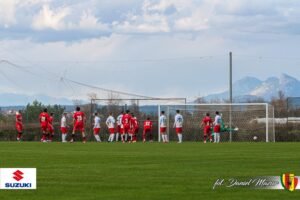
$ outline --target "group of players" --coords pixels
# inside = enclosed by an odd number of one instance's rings
[[[108,142],[119,141],[133,143],[137,141],[137,136],[139,129],[139,124],[137,118],[127,109],[126,112],[122,112],[118,115],[116,121],[111,112],[105,122],[109,132]],[[209,113],[201,120],[200,127],[203,128],[204,140],[205,144],[209,138],[209,142],[220,143],[221,117],[217,110],[214,122]],[[48,110],[46,108],[40,113],[39,118],[40,126],[42,133],[41,142],[51,142],[54,136],[53,117],[53,113],[48,114]],[[76,107],[76,110],[73,115],[73,128],[70,141],[72,144],[75,138],[75,134],[77,131],[81,132],[83,143],[86,143],[86,137],[85,130],[86,118],[85,113],[81,111],[80,107]],[[174,118],[173,129],[174,127],[178,138],[178,143],[182,143],[183,139],[183,117],[178,109]],[[167,132],[167,118],[164,111],[161,111],[159,119],[160,135],[164,144],[169,142]],[[149,134],[149,142],[153,141],[152,129],[153,123],[149,117],[146,118],[148,119],[143,122],[143,131],[142,138],[144,143]],[[62,142],[67,142],[68,125],[67,124],[67,114],[65,111],[61,118],[60,129]],[[93,133],[97,142],[101,142],[100,136],[101,126],[100,127],[101,119],[97,113],[94,113],[93,128]],[[23,129],[22,117],[21,112],[16,112],[16,120],[17,140],[21,141]]]

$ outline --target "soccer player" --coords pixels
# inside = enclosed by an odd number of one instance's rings
[[[72,138],[70,142],[73,143],[75,139],[75,132],[77,131],[81,131],[82,135],[83,144],[84,143],[86,143],[86,139],[84,126],[86,119],[84,112],[80,111],[80,106],[79,108],[77,105],[76,110],[73,115],[73,121],[74,125],[72,133]]]
[[[138,120],[137,119],[132,112],[131,116],[132,114],[131,123],[131,128],[130,132],[132,140],[133,143],[134,141],[134,144],[137,140],[137,137],[139,126]]]
[[[17,136],[17,141],[21,141],[22,134],[23,130],[23,122],[22,118],[21,111],[17,111],[16,114],[16,122],[15,126],[16,124]]]
[[[159,119],[160,127],[160,134],[162,138],[163,142],[163,143],[167,143],[168,141],[168,137],[166,131],[167,123],[167,119],[165,115],[165,112],[163,111],[161,111],[161,115]]]
[[[122,118],[124,113],[122,110],[119,116],[118,114],[117,121],[117,127],[116,140],[118,143],[119,135],[123,133],[123,131]],[[123,138],[122,135],[121,137]]]
[[[47,132],[49,120],[49,116],[47,108],[46,107],[43,111],[43,112],[40,113],[39,117],[40,125],[42,132],[43,136],[42,134],[41,142],[47,142],[48,132]]]
[[[214,124],[214,143],[219,143],[220,141],[220,135],[221,127],[222,119],[218,111],[216,111],[215,115],[216,113]]]
[[[123,130],[123,137],[125,136],[125,140],[124,138],[122,138],[123,143],[126,142],[127,142],[127,140],[128,134],[130,130],[130,126],[131,126],[130,124],[132,116],[130,115],[130,111],[128,110],[126,110],[126,114],[124,114],[122,118]],[[130,142],[132,139],[131,137],[131,139]]]
[[[106,124],[108,128],[109,132],[110,136],[109,134],[108,142],[113,142],[115,133],[115,119],[112,115],[112,113],[110,113],[109,116],[106,121]]]
[[[64,112],[61,119],[61,127],[60,127],[62,135],[62,141],[63,143],[67,142],[66,137],[67,139],[67,120],[66,116],[67,118],[67,114],[68,113]]]
[[[210,131],[212,124],[212,120],[210,116],[210,113],[206,113],[206,115],[202,120],[200,124],[200,127],[203,128],[204,136],[204,143],[208,142],[207,141],[207,135],[209,138],[210,142],[212,142],[212,136]]]
[[[150,142],[153,142],[152,135],[152,120],[151,122],[150,117],[147,117],[147,120],[145,121],[144,122],[143,138],[143,141],[145,144],[146,140],[146,135],[149,134],[150,140]]]
[[[178,137],[178,143],[182,143],[182,134],[183,120],[183,116],[181,115],[179,110],[176,110],[176,113],[173,127],[176,128],[176,132]]]
[[[48,128],[49,138],[48,142],[52,142],[52,141],[54,134],[53,119],[53,115],[55,114],[51,113],[50,114],[48,122]]]
[[[97,111],[94,115],[95,116],[94,119],[94,126],[93,128],[94,136],[97,142],[101,142],[100,136],[99,135],[101,126],[100,128],[100,124],[101,120],[100,117],[98,115]]]

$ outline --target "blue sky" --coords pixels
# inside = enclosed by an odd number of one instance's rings
[[[135,0],[71,0],[0,0],[0,59],[9,61],[21,66],[22,70],[2,63],[0,70],[0,92],[24,93],[29,95],[45,93],[54,96],[64,96],[68,98],[84,97],[89,92],[93,91],[65,83],[60,79],[63,77],[101,87],[135,93],[150,96],[158,96],[162,97],[175,96],[192,98],[224,90],[228,87],[228,52],[232,50],[234,57],[234,81],[249,75],[262,79],[286,73],[300,79],[299,65],[300,27],[300,1],[294,0]],[[104,93],[94,91],[105,97]]]

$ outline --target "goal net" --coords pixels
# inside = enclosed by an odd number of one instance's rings
[[[179,110],[184,119],[183,126],[183,141],[203,141],[203,128],[200,128],[200,123],[203,117],[209,112],[211,117],[214,121],[215,113],[218,110],[222,118],[221,133],[221,142],[271,142],[275,142],[274,112],[274,108],[268,104],[264,103],[245,103],[241,104],[188,104],[166,105],[158,105],[158,112],[164,111],[167,118],[167,133],[171,142],[177,140],[177,136],[173,127],[176,111]],[[162,138],[158,137],[159,141]]]

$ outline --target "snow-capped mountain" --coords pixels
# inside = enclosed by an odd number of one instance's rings
[[[279,91],[283,91],[286,97],[293,97],[300,96],[300,81],[293,77],[283,73],[280,77],[273,77],[267,78],[264,82],[258,79],[253,77],[246,77],[240,80],[236,81],[233,85],[233,96],[235,102],[243,102],[249,100],[254,100],[260,98],[262,98],[267,101],[271,100],[273,97],[277,97]],[[215,99],[224,100],[228,100],[228,91],[217,94],[208,95],[205,99],[209,101]]]

